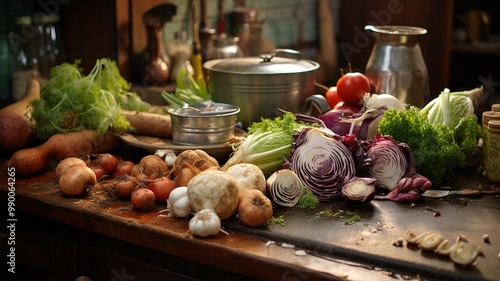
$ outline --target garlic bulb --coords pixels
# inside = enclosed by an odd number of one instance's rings
[[[189,231],[194,235],[202,237],[207,237],[213,235],[219,234],[221,227],[221,223],[220,219],[213,209],[203,209],[196,213],[196,214],[189,222]]]
[[[169,215],[182,218],[188,216],[192,211],[192,207],[187,196],[187,187],[182,186],[176,188],[172,190],[167,201],[167,208]]]

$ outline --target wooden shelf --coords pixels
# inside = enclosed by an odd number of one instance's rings
[[[470,53],[474,54],[485,55],[500,55],[500,46],[496,47],[479,47],[475,45],[472,43],[452,43],[451,46],[451,51],[454,52]]]

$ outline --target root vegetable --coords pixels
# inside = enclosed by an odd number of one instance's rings
[[[261,191],[264,195],[266,192],[266,179],[264,174],[262,170],[257,166],[253,164],[249,163],[238,163],[227,168],[226,172],[235,178],[238,183],[239,188],[241,194],[249,190],[254,189]]]
[[[0,144],[0,151],[11,153],[28,146],[34,138],[34,136],[28,114],[29,114],[29,104],[32,100],[40,98],[40,84],[36,78],[37,77],[30,77],[28,81],[24,95],[20,100],[5,107],[0,110],[0,139],[2,140]]]
[[[169,198],[170,193],[177,187],[176,183],[172,180],[165,177],[161,177],[149,183],[147,187],[154,192],[156,199],[156,201],[162,203],[166,203],[168,198]]]
[[[238,205],[238,213],[240,221],[245,225],[254,227],[264,225],[270,218],[271,220],[273,214],[272,203],[269,198],[268,198],[261,192],[259,190],[251,189],[240,195]]]
[[[190,180],[187,186],[187,195],[191,205],[195,211],[200,211],[203,209],[214,209],[221,220],[226,219],[233,215],[237,211],[238,203],[239,189],[238,184],[234,178],[224,171],[218,170],[207,170],[198,174]]]
[[[160,177],[168,173],[170,169],[169,169],[167,165],[163,159],[157,155],[147,155],[142,158],[137,166],[148,178],[152,179]]]
[[[80,157],[95,153],[101,153],[113,150],[121,144],[120,139],[114,133],[109,132],[102,135],[93,130],[86,130],[82,131],[53,135],[44,143],[39,146],[16,151],[8,161],[8,166],[16,168],[16,175],[23,176],[31,175],[38,172],[44,168],[49,159],[61,160],[70,157]]]
[[[90,166],[90,167],[96,176],[97,181],[98,181],[102,178],[106,176],[106,174],[103,168],[99,166]]]
[[[102,167],[106,174],[112,174],[115,170],[120,162],[118,158],[109,153],[105,153],[103,154],[99,154],[97,159],[96,159],[95,163],[101,167]]]
[[[138,181],[133,177],[126,177],[114,183],[113,188],[115,194],[118,198],[123,199],[130,199],[133,192],[136,190],[138,185]]]
[[[55,172],[55,173],[58,179],[59,178],[70,168],[74,166],[82,165],[86,166],[87,165],[85,161],[80,158],[76,157],[69,157],[60,161],[56,167]]]
[[[221,220],[213,209],[203,209],[196,213],[196,214],[189,222],[189,231],[194,235],[202,237],[206,237],[218,234],[221,228]]]
[[[159,137],[164,138],[172,138],[172,128],[170,115],[166,115],[154,113],[133,111],[121,110],[121,112],[126,118],[129,122],[132,128],[131,132],[137,134],[147,136]]]
[[[125,160],[126,161],[120,161],[117,166],[114,172],[114,174],[115,176],[128,175],[130,174],[131,170],[135,165],[133,162]]]
[[[177,156],[172,169],[169,173],[168,177],[176,182],[178,186],[186,186],[191,179],[196,175],[205,170],[215,168],[219,168],[219,165],[216,159],[208,155],[205,151],[201,150],[185,150]]]
[[[62,193],[67,196],[74,197],[82,195],[83,193],[87,191],[95,185],[97,181],[94,172],[87,166],[80,165],[78,166],[74,166],[70,168],[59,178],[58,185]]]
[[[131,196],[131,201],[134,208],[138,210],[144,211],[148,211],[153,209],[155,205],[156,197],[155,199],[155,194],[150,190],[146,188],[139,188],[134,191]]]

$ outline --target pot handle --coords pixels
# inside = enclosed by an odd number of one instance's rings
[[[331,109],[326,99],[323,95],[318,94],[314,94],[306,98],[305,102],[302,108],[302,113],[308,115],[312,116],[316,116],[316,117],[325,113],[331,110]]]
[[[263,62],[269,62],[276,56],[281,53],[287,54],[289,56],[293,56],[297,58],[298,61],[299,59],[300,61],[301,57],[300,51],[295,50],[291,49],[276,49],[267,54],[263,54],[259,57],[263,59]]]

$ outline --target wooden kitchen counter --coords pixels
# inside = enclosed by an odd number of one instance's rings
[[[53,169],[49,168],[36,175],[24,178],[15,176],[15,214],[10,221],[8,217],[2,221],[2,234],[10,223],[15,223],[15,231],[1,237],[2,256],[6,257],[11,251],[5,240],[14,234],[16,271],[15,275],[3,269],[0,280],[72,280],[81,275],[94,280],[326,280],[392,280],[396,277],[409,279],[421,276],[429,280],[441,280],[452,277],[458,280],[498,280],[500,276],[500,262],[497,255],[500,251],[500,213],[498,196],[491,195],[469,199],[468,205],[478,205],[470,209],[454,200],[422,199],[412,208],[409,203],[398,203],[387,201],[376,201],[369,207],[352,210],[360,214],[361,220],[353,225],[346,225],[341,217],[327,219],[318,217],[317,213],[325,208],[344,209],[340,202],[323,203],[314,212],[291,209],[276,209],[275,216],[283,215],[286,222],[285,226],[275,225],[259,228],[243,227],[235,217],[223,222],[223,227],[228,233],[205,238],[187,236],[188,222],[184,220],[159,216],[159,212],[166,205],[158,205],[154,211],[143,212],[134,210],[129,201],[119,200],[107,194],[102,186],[81,198],[69,198],[60,194]],[[481,226],[476,229],[468,217],[456,222],[472,242],[482,243],[483,231],[489,231],[491,243],[482,245],[485,253],[474,267],[460,268],[445,259],[404,246],[396,247],[391,244],[392,239],[402,236],[405,229],[414,224],[419,232],[426,221],[429,228],[437,228],[441,225],[448,227],[449,223],[442,220],[455,220],[466,213],[474,216],[483,211],[482,217],[472,218]],[[5,215],[9,200],[7,183],[9,176],[3,159],[0,177],[0,199]],[[436,219],[429,211],[422,211],[423,204],[438,208],[444,215]],[[442,234],[450,237],[458,232],[455,228],[448,228],[448,232]],[[139,159],[144,152],[133,151],[133,161]],[[297,255],[302,248],[307,255]],[[282,247],[294,243],[296,248]]]

